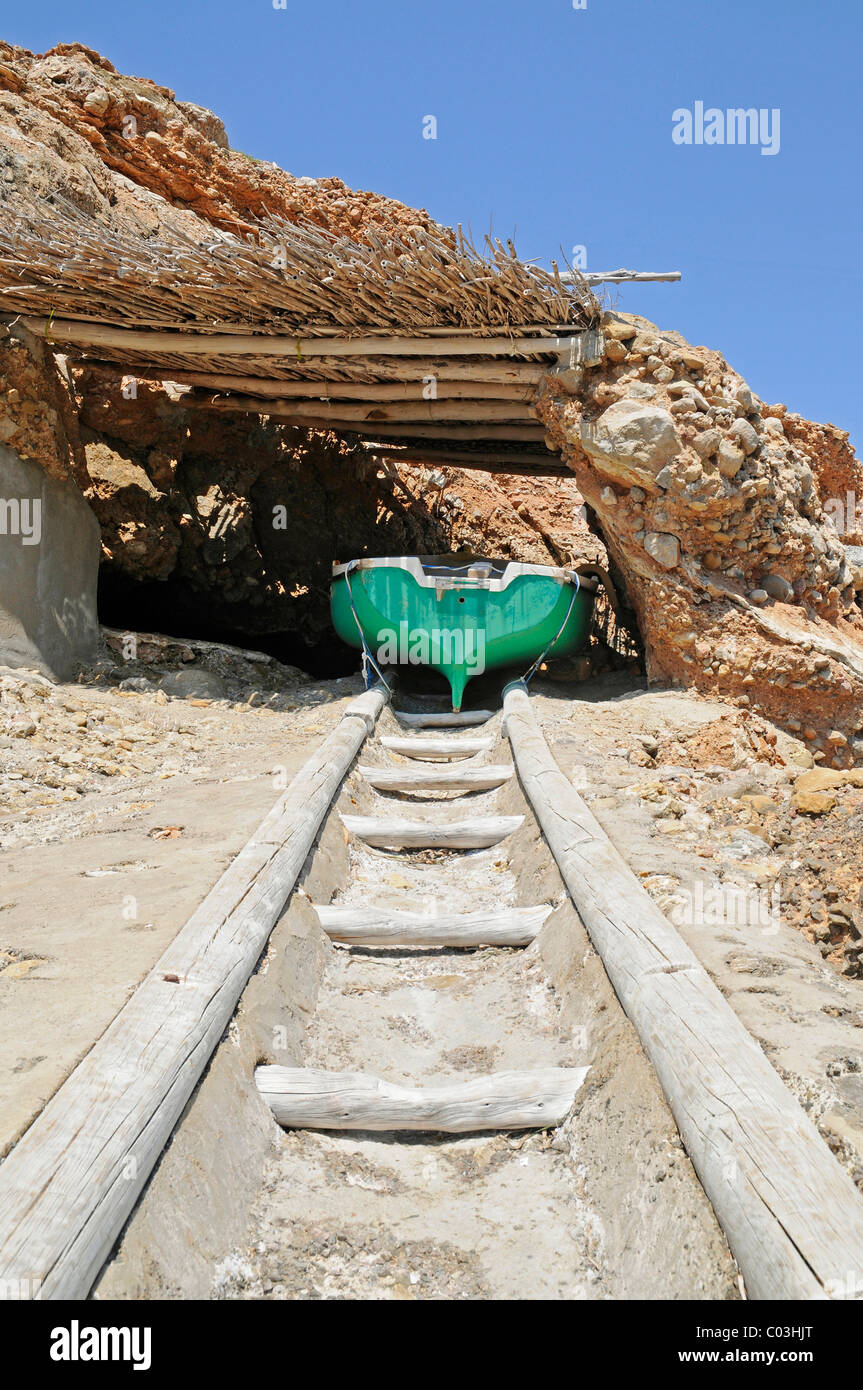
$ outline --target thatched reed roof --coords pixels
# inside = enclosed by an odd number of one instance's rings
[[[519,260],[513,245],[487,239],[481,253],[463,232],[441,235],[416,227],[409,236],[384,242],[366,230],[368,246],[314,227],[270,218],[244,239],[215,229],[204,243],[182,238],[176,229],[165,239],[125,236],[88,217],[70,204],[41,202],[13,207],[0,228],[0,304],[9,311],[148,328],[175,329],[208,333],[230,327],[260,333],[415,335],[434,328],[470,329],[485,335],[530,326],[576,330],[590,327],[598,318],[598,304],[583,278],[565,284],[560,277]]]
[[[365,228],[366,245],[317,227],[270,218],[244,238],[210,227],[197,239],[176,229],[150,236],[119,233],[58,199],[10,204],[0,229],[0,313],[25,315],[58,349],[82,360],[111,364],[124,373],[154,379],[171,378],[192,387],[185,404],[254,412],[308,427],[339,429],[395,447],[401,439],[438,461],[448,449],[476,452],[480,467],[483,443],[493,452],[530,452],[532,468],[560,462],[546,451],[532,402],[537,385],[561,348],[592,337],[602,312],[587,282],[576,272],[564,277],[519,260],[513,245],[486,237],[481,252],[464,233],[413,228],[384,241]],[[423,384],[436,380],[432,400]]]

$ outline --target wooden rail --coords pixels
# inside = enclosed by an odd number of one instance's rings
[[[39,1287],[41,1298],[84,1298],[111,1250],[224,1031],[302,869],[330,803],[384,704],[384,694],[377,688],[351,702],[337,726],[297,774],[286,791],[94,1047],[63,1084],[0,1167],[0,1281],[16,1280],[19,1287]]]
[[[504,721],[519,776],[574,903],[658,1075],[688,1151],[741,1270],[750,1297],[760,1299],[823,1299],[863,1271],[863,1198],[695,956],[646,893],[553,758],[533,716],[522,682],[505,690]]]

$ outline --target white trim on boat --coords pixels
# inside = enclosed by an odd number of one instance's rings
[[[562,584],[572,584],[576,577],[576,570],[518,562],[498,562],[482,559],[474,559],[463,565],[444,564],[440,557],[401,556],[397,557],[367,557],[351,563],[355,570],[370,569],[379,567],[400,568],[409,572],[420,586],[431,588],[460,585],[498,591],[506,589],[515,579],[527,575],[536,575],[553,579]],[[595,579],[577,575],[581,587],[591,590],[597,588]],[[333,567],[332,579],[345,575],[349,564],[340,564]]]

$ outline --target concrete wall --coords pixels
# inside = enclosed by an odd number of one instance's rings
[[[0,665],[35,667],[58,679],[71,679],[80,663],[94,658],[98,636],[97,579],[100,551],[100,529],[95,516],[75,485],[48,477],[37,464],[22,459],[7,446],[0,444]]]

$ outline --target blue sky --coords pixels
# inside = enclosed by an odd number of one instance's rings
[[[683,284],[633,287],[617,292],[617,306],[679,329],[694,343],[719,347],[762,397],[849,430],[858,447],[863,441],[858,339],[861,307],[861,67],[863,63],[863,5],[854,0],[592,0],[576,11],[571,0],[433,0],[433,4],[388,0],[288,0],[283,10],[266,0],[149,0],[145,6],[114,0],[43,1],[7,9],[1,36],[40,53],[57,42],[79,40],[103,52],[120,70],[149,77],[220,113],[233,146],[301,175],[332,175],[428,209],[439,220],[515,238],[520,253],[543,261],[586,245],[588,268],[681,269]],[[763,156],[759,145],[678,145],[672,141],[672,113],[701,101],[705,107],[780,109],[779,154]],[[422,139],[423,117],[437,117],[438,139]]]

